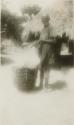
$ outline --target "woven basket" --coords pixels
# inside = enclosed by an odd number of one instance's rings
[[[20,88],[24,90],[32,90],[34,88],[37,75],[37,71],[38,70],[34,69],[20,68],[21,69],[16,69],[16,73],[15,77],[16,83],[18,86]]]

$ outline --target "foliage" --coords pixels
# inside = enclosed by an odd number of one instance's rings
[[[11,14],[6,10],[2,10],[1,15],[1,27],[2,39],[3,37],[8,38],[12,38],[16,40],[20,43],[21,41],[21,35],[22,29],[20,25],[21,21],[22,21],[21,18],[17,17],[16,16]]]
[[[22,10],[23,15],[24,14],[28,14],[30,17],[33,13],[33,15],[37,15],[40,11],[41,10],[39,6],[35,5],[33,6],[23,7]]]

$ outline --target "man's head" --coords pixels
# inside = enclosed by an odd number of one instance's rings
[[[41,19],[44,26],[47,27],[49,24],[50,19],[49,15],[43,15]]]

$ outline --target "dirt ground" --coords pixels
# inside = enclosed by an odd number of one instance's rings
[[[67,68],[62,68],[57,70],[55,69],[51,70],[49,76],[50,76],[49,79],[50,86],[48,90],[44,89],[42,90],[38,90],[30,92],[21,91],[16,87],[14,77],[16,75],[11,65],[3,65],[5,66],[0,66],[0,125],[74,125],[74,68],[71,67]]]

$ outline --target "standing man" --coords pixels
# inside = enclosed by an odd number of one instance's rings
[[[52,54],[52,49],[51,45],[46,42],[47,40],[49,43],[51,28],[50,30],[50,25],[49,20],[50,22],[50,17],[47,15],[43,16],[42,17],[43,28],[40,34],[41,47],[40,48],[41,61],[40,70],[40,87],[43,88],[44,84],[43,86],[43,81],[45,81],[45,88],[48,88],[48,84],[49,74],[49,64],[53,62],[51,62],[52,58],[51,60]]]

